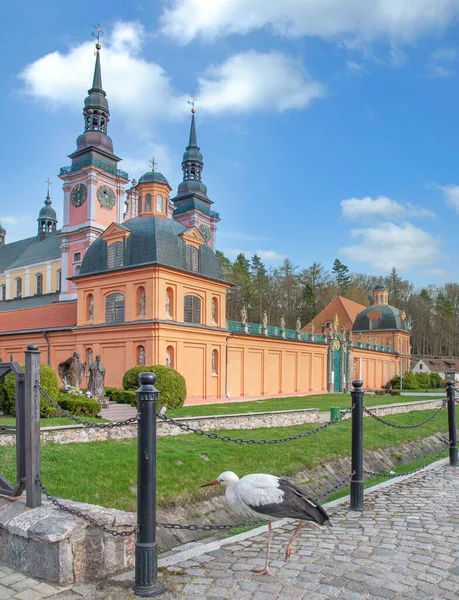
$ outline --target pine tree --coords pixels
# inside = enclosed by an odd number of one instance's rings
[[[332,273],[334,274],[334,278],[338,296],[343,295],[351,284],[351,278],[349,272],[349,268],[345,265],[338,259],[335,259],[333,264]]]

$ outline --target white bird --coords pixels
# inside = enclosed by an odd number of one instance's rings
[[[268,474],[252,474],[239,478],[236,474],[230,471],[225,471],[218,478],[200,486],[205,487],[220,484],[226,486],[225,495],[227,501],[233,511],[252,517],[265,517],[268,521],[268,531],[266,560],[264,569],[253,571],[259,575],[270,574],[268,568],[272,534],[272,520],[287,518],[298,519],[299,522],[286,548],[285,560],[288,560],[292,552],[292,544],[304,521],[310,521],[318,525],[331,526],[328,515],[320,505],[308,497],[303,490],[287,480]]]

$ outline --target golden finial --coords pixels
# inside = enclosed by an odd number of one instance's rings
[[[104,33],[101,29],[99,23],[97,26],[94,26],[95,31],[96,29],[96,33],[94,32],[92,32],[92,36],[97,38],[96,49],[99,50],[101,49],[100,38],[101,35],[104,35]]]
[[[195,103],[197,99],[197,97],[193,94],[190,95],[191,100],[188,101],[188,105],[189,104],[192,106],[191,111],[194,114],[196,112]]]
[[[155,170],[155,166],[156,168],[157,164],[155,160],[155,157],[152,157],[152,161],[151,159],[150,163],[153,173]]]

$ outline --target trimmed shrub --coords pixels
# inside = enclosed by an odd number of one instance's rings
[[[110,388],[108,394],[106,388],[106,394],[110,399],[112,401],[123,404],[129,404],[132,406],[136,406],[137,402],[136,398],[136,394],[134,391],[126,390],[122,389]]]
[[[388,386],[389,388],[390,386],[394,389],[399,389],[400,387],[400,379],[401,379],[399,375],[396,375],[389,381]]]
[[[400,396],[401,394],[400,390],[391,390],[390,393],[393,396]]]
[[[386,394],[386,390],[375,390],[375,395],[380,396],[382,396]]]
[[[101,408],[100,403],[90,398],[64,393],[60,393],[58,397],[57,402],[63,409],[72,414],[77,415],[83,415],[89,417],[96,417]]]
[[[415,379],[417,384],[417,387],[422,388],[426,388],[426,389],[430,387],[430,374],[424,372],[420,372],[415,375]]]
[[[165,404],[169,408],[176,409],[182,407],[186,398],[186,383],[184,377],[172,368],[161,365],[155,365],[151,366],[137,366],[130,369],[123,376],[122,384],[124,389],[134,391],[139,387],[138,375],[143,372],[151,372],[155,373],[157,377],[155,387],[160,391],[159,399],[161,404]]]
[[[405,390],[416,389],[418,386],[417,382],[416,377],[411,371],[408,371],[404,374],[403,379],[403,387]]]
[[[430,388],[434,388],[435,389],[439,388],[443,388],[445,384],[440,374],[439,373],[431,372],[429,376],[430,381],[429,382]]]
[[[15,416],[15,402],[16,380],[14,374],[10,372],[0,380],[0,410],[7,415]],[[59,384],[57,376],[51,368],[44,364],[40,364],[40,385],[45,390],[52,400],[56,401],[59,393]],[[41,418],[53,416],[59,416],[60,413],[40,394],[40,414]],[[21,364],[22,369],[25,371],[25,366]]]

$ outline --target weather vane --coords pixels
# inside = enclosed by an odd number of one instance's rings
[[[188,105],[189,103],[192,107],[191,112],[194,113],[196,112],[195,103],[197,99],[197,97],[193,94],[190,95],[191,100],[188,101]]]
[[[152,169],[153,173],[155,170],[155,168],[157,164],[155,160],[155,158],[154,156],[150,162]]]
[[[47,195],[49,198],[49,186],[53,184],[52,183],[50,179],[49,180],[49,176],[47,180],[45,180],[45,183],[47,183]]]
[[[96,47],[98,49],[100,49],[101,45],[100,44],[100,36],[102,36],[105,34],[104,33],[101,29],[99,23],[96,27],[95,25],[94,28],[96,31],[97,32],[92,32],[92,36],[96,38],[97,38],[97,42]]]

